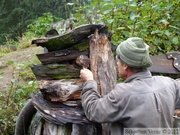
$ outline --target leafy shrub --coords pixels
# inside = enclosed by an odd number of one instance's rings
[[[180,51],[180,25],[179,21],[180,11],[179,13],[180,7],[180,1],[178,0],[171,1],[167,0],[164,3],[164,0],[146,0],[148,1],[142,0],[117,0],[105,2],[104,0],[99,0],[91,3],[91,5],[89,6],[80,7],[77,11],[79,11],[73,16],[78,20],[80,20],[79,23],[88,23],[92,22],[95,23],[104,22],[108,26],[110,31],[114,31],[115,32],[111,40],[117,45],[121,42],[129,37],[136,36],[140,37],[144,39],[146,43],[150,45],[150,50],[152,54],[156,54],[165,53],[171,51]],[[84,20],[80,18],[86,18]]]
[[[5,89],[0,91],[0,102],[1,100],[0,109],[0,124],[1,122],[0,129],[0,134],[7,135],[13,135],[15,130],[15,123],[17,119],[19,113],[26,103],[30,97],[30,95],[36,92],[37,92],[37,86],[38,88],[37,82],[31,71],[29,64],[16,64],[13,63],[9,65],[11,65],[14,64],[13,75],[11,76],[13,76],[10,83]]]
[[[30,24],[26,27],[28,27],[28,30],[26,34],[31,35],[35,34],[34,35],[34,37],[41,37],[43,36],[44,38],[44,33],[45,35],[46,31],[50,29],[50,25],[52,21],[53,22],[55,18],[52,14],[48,12],[49,13],[44,13],[43,16],[40,17],[35,21],[31,24]]]

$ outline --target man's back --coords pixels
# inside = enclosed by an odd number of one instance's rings
[[[118,84],[115,89],[116,93],[115,95],[120,95],[120,97],[116,100],[120,102],[124,102],[127,104],[124,104],[124,103],[120,105],[121,110],[118,110],[124,113],[122,114],[120,113],[121,116],[117,117],[118,121],[114,123],[112,123],[112,132],[113,130],[114,132],[118,122],[118,127],[125,128],[169,128],[173,126],[173,117],[175,108],[179,108],[178,107],[180,103],[177,97],[180,96],[180,93],[177,93],[177,88],[178,82],[174,84],[174,80],[167,77],[156,76],[152,77],[149,76],[143,73],[143,77],[141,76],[136,75],[128,79],[125,84]],[[180,87],[180,81],[179,83],[179,89]]]

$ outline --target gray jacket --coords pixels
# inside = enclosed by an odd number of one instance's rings
[[[156,128],[161,127],[165,128],[168,127],[172,127],[173,123],[173,117],[175,109],[180,108],[180,80],[175,80],[168,77],[156,76],[152,76],[149,71],[143,71],[145,72],[140,72],[128,78],[124,83],[120,83],[116,85],[114,89],[108,94],[103,97],[100,96],[97,91],[97,83],[93,80],[88,81],[83,85],[83,89],[81,97],[83,107],[87,118],[93,121],[101,123],[107,123],[105,122],[111,123],[111,135],[123,135],[124,128]]]

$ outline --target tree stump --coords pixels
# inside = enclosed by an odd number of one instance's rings
[[[97,82],[98,87],[98,91],[101,95],[101,96],[105,95],[111,91],[115,86],[117,82],[117,75],[116,70],[114,57],[111,49],[111,45],[106,35],[102,33],[99,34],[97,29],[92,37],[91,35],[90,42],[90,59],[91,71],[93,72],[94,78]],[[109,135],[110,133],[110,129],[109,124],[102,124],[103,128],[103,135]]]
[[[46,121],[46,123],[40,115],[38,112],[35,116],[35,123],[34,121],[31,127],[30,134],[31,135],[56,135],[54,134],[59,135],[100,135],[101,133],[101,127],[97,128],[96,127],[95,125],[85,124],[84,125],[80,124],[74,124],[60,125],[51,123]]]

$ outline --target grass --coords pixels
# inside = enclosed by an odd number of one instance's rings
[[[14,62],[14,59],[16,59],[16,55],[17,53],[13,53],[12,57],[11,55],[12,61],[11,59],[7,60],[6,55],[10,53],[16,50],[14,50],[7,45],[10,44],[16,47],[18,54],[21,53],[21,49],[27,48],[30,47],[30,38],[26,37],[21,37],[18,42],[10,41],[8,41],[5,45],[1,45],[0,48],[0,58],[2,57],[4,61],[5,62],[0,64],[0,82],[2,78],[3,79],[6,69],[11,68],[11,75],[10,82],[4,88],[0,90],[0,135],[14,135],[15,128],[15,124],[19,113],[22,109],[30,97],[30,95],[37,92],[38,90],[38,86],[37,81],[34,75],[31,70],[32,65],[40,63],[38,59],[35,55],[30,57],[30,60],[27,60],[24,58],[23,62]],[[30,52],[28,53],[31,53],[31,49]],[[22,56],[24,55],[23,53]],[[6,66],[1,66],[4,65]]]
[[[0,91],[0,102],[1,100],[0,109],[0,134],[7,135],[13,135],[14,133],[15,127],[15,123],[17,119],[17,117],[19,113],[30,97],[30,95],[36,92],[37,92],[38,88],[37,82],[33,74],[30,70],[30,66],[32,66],[28,63],[25,63],[21,64],[13,64],[13,69],[12,76],[13,76],[10,82],[6,87],[5,89]]]

